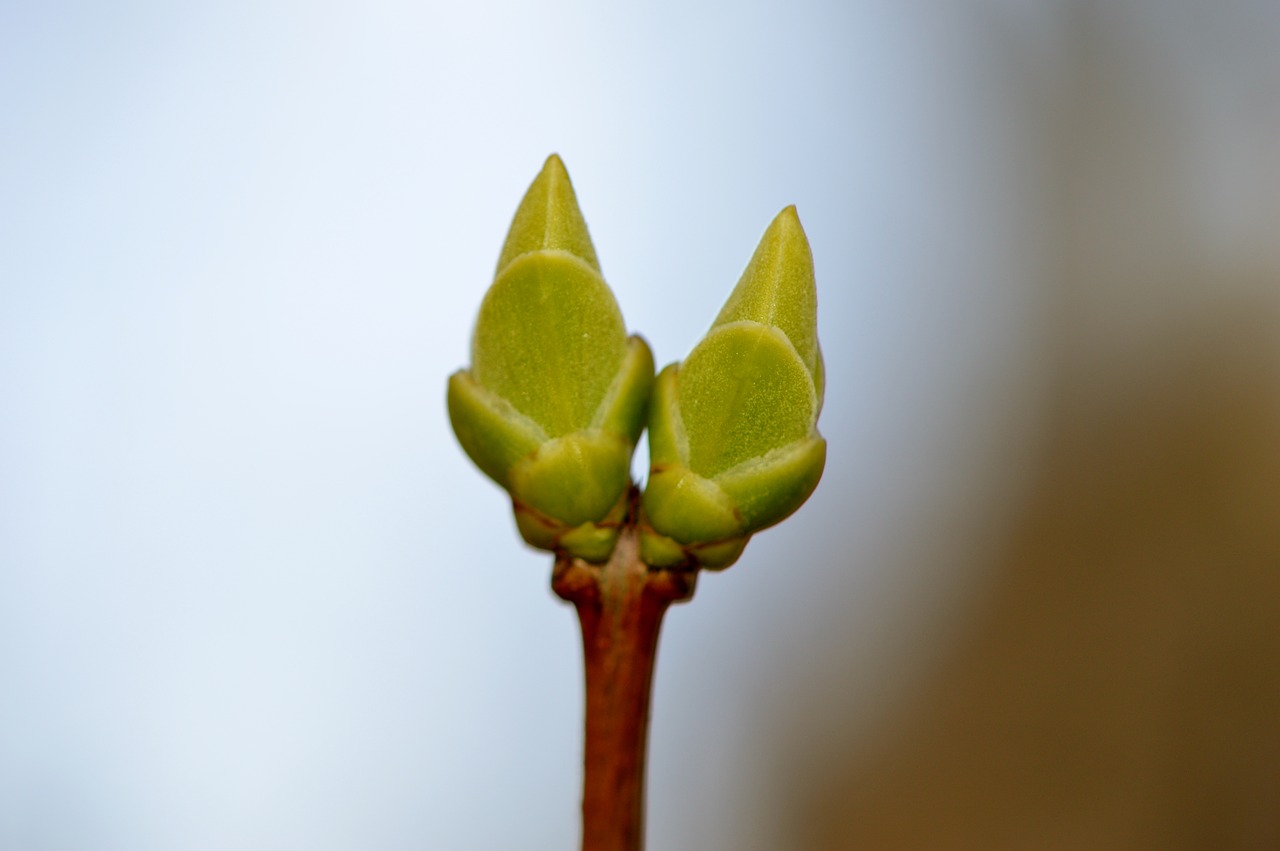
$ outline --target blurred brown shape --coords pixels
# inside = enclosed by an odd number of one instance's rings
[[[1137,33],[1110,28],[1100,5],[1078,19],[1066,74],[1045,83],[1027,114],[1043,127],[1038,154],[1047,189],[1041,198],[1049,257],[1045,284],[1057,309],[1048,328],[1041,439],[1025,493],[991,560],[964,568],[984,582],[968,619],[951,630],[950,645],[888,719],[869,729],[852,711],[848,731],[791,731],[793,749],[773,766],[790,781],[783,798],[785,847],[806,849],[1280,849],[1280,313],[1280,276],[1273,242],[1262,251],[1221,252],[1205,228],[1180,131],[1194,124],[1195,103]],[[827,679],[844,677],[848,660],[822,659]],[[974,499],[983,499],[983,483],[973,482]]]
[[[797,848],[945,849],[1280,848],[1280,392],[1275,325],[1247,319],[1228,323],[1175,353],[1122,404],[1099,413],[1082,387],[1062,402],[1033,490],[998,561],[993,592],[968,633],[892,729],[881,731],[875,755],[867,761],[827,763],[822,776],[807,778],[789,829]]]

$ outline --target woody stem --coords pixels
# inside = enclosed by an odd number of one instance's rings
[[[599,566],[566,556],[558,557],[551,582],[555,593],[574,605],[580,619],[584,649],[586,697],[582,851],[643,851],[646,746],[652,678],[662,617],[670,604],[691,598],[696,576],[694,572],[651,569],[640,560],[637,534],[632,523],[626,523],[610,561]]]

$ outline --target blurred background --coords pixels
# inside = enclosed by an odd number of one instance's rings
[[[795,202],[814,248],[828,384],[821,427],[831,446],[825,478],[808,504],[666,618],[650,739],[649,842],[653,850],[1280,848],[1280,6],[1260,0],[908,2],[593,5],[586,3],[11,3],[0,6],[0,849],[570,849],[577,845],[582,684],[576,619],[549,591],[550,558],[521,546],[504,496],[469,464],[446,425],[444,380],[467,361],[470,328],[516,204],[550,151],[563,155],[627,325],[648,337],[660,364],[682,358],[711,321],[777,210]]]

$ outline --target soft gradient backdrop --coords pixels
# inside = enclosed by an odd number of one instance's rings
[[[549,152],[562,154],[628,326],[649,338],[660,364],[681,358],[706,329],[774,214],[795,202],[814,249],[829,386],[821,426],[831,445],[826,477],[807,506],[669,614],[657,676],[651,743],[649,830],[652,849],[1276,847],[1279,573],[1280,13],[1268,2],[915,2],[905,3],[8,3],[0,6],[0,849],[106,851],[570,849],[576,845],[582,687],[576,621],[548,589],[550,559],[520,545],[503,495],[471,466],[448,431],[445,376],[467,362],[470,327],[516,204]]]

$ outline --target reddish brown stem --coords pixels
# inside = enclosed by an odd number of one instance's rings
[[[651,569],[640,560],[636,531],[627,523],[611,559],[601,566],[566,557],[557,559],[552,584],[555,593],[574,604],[581,622],[585,665],[586,700],[582,851],[641,851],[643,846],[646,745],[652,677],[662,616],[670,604],[692,597],[696,573]]]

